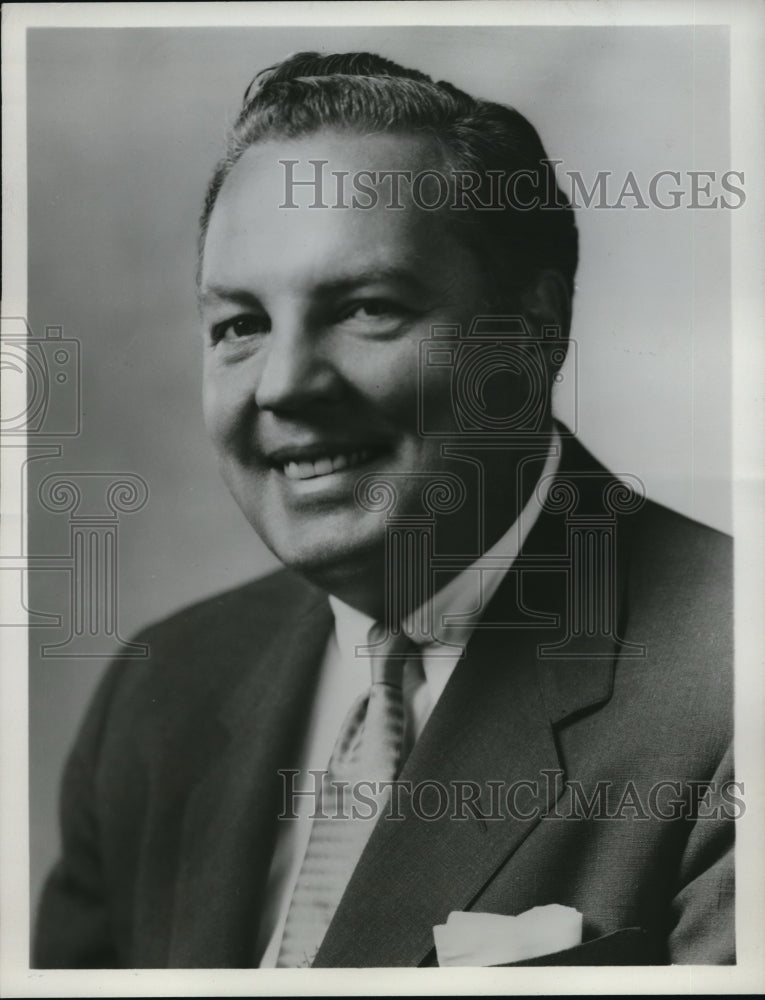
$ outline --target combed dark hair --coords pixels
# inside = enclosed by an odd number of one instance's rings
[[[435,138],[443,151],[445,165],[453,171],[470,171],[481,179],[474,191],[483,204],[489,204],[492,172],[508,176],[524,170],[536,180],[523,193],[528,203],[536,193],[541,205],[525,210],[507,203],[498,209],[465,208],[450,213],[464,240],[478,256],[499,299],[516,293],[542,268],[559,270],[572,294],[578,251],[577,233],[572,206],[555,182],[554,171],[535,128],[514,108],[473,98],[446,82],[435,82],[423,72],[403,68],[387,58],[364,52],[323,55],[305,51],[259,73],[246,90],[242,107],[230,132],[226,150],[209,183],[200,224],[200,261],[209,219],[222,186],[231,169],[250,146],[268,138],[307,136],[329,126],[364,133],[381,132],[424,135]]]

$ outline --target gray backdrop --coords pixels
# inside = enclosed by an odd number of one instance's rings
[[[121,636],[189,602],[264,572],[275,564],[220,484],[201,418],[200,345],[194,296],[196,223],[205,184],[246,85],[257,70],[301,49],[374,50],[485,97],[512,103],[536,124],[550,155],[592,183],[598,170],[613,170],[616,195],[629,169],[644,187],[659,169],[724,171],[737,166],[729,162],[728,29],[718,28],[458,28],[256,29],[32,29],[28,34],[29,321],[37,336],[53,325],[80,344],[83,428],[64,442],[61,458],[30,461],[30,553],[66,557],[71,545],[67,515],[43,510],[35,499],[38,484],[51,473],[136,473],[149,485],[148,503],[119,519],[117,604]],[[729,211],[650,208],[579,210],[581,252],[572,335],[577,345],[577,370],[569,363],[557,408],[568,420],[574,411],[582,439],[613,471],[640,476],[652,498],[723,530],[730,530],[730,372]],[[57,848],[56,799],[61,767],[80,716],[107,657],[40,657],[40,646],[65,640],[71,575],[59,570],[29,574],[30,607],[64,616],[61,628],[33,629],[30,660],[30,759],[31,867],[33,899]]]

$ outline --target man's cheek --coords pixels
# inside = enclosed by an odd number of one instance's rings
[[[237,399],[234,387],[216,380],[210,380],[205,384],[203,409],[205,422],[213,442],[217,445],[226,445],[241,426],[243,421],[244,408]]]
[[[454,402],[455,387],[453,373],[450,367],[440,367],[434,370],[425,359],[420,376],[417,399],[417,416],[418,432],[424,436],[439,434],[453,435],[459,432],[459,426],[456,420]]]

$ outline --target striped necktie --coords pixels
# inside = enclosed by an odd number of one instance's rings
[[[419,655],[418,647],[403,634],[375,644],[381,626],[372,629],[371,686],[353,705],[340,730],[322,785],[321,806],[316,812],[306,852],[289,908],[276,967],[306,967],[311,965],[375,823],[388,804],[391,789],[373,791],[365,784],[363,790],[364,798],[374,798],[377,807],[373,818],[363,818],[370,812],[366,804],[360,811],[362,816],[354,816],[353,785],[360,781],[377,783],[394,780],[400,771],[404,730],[404,713],[402,693],[402,676],[406,660]]]

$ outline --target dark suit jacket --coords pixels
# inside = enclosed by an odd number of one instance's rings
[[[568,440],[555,486],[518,562],[495,595],[402,772],[401,780],[472,781],[481,786],[478,814],[425,821],[403,801],[404,822],[378,822],[318,953],[316,966],[413,966],[435,964],[432,928],[455,909],[515,914],[548,902],[574,906],[584,914],[584,945],[529,964],[721,963],[734,961],[732,853],[736,790],[722,784],[731,779],[731,539],[652,503],[637,506],[579,444]],[[332,619],[326,596],[286,571],[186,609],[142,634],[151,651],[148,661],[119,660],[112,665],[94,698],[66,768],[62,797],[63,853],[43,892],[33,961],[40,967],[248,967],[253,959],[261,901],[274,843],[282,784],[276,771],[293,766]],[[518,790],[515,813],[495,820],[487,781]],[[606,616],[578,627],[593,576],[581,568],[589,558]],[[695,782],[713,782],[712,801],[694,808]]]

